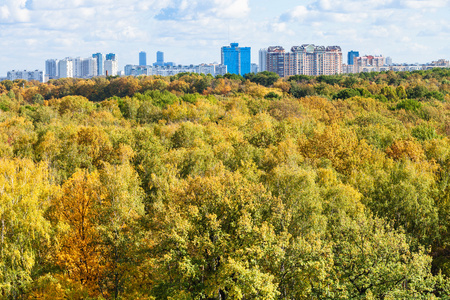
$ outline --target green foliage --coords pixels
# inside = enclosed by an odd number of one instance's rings
[[[315,95],[315,91],[314,87],[310,85],[300,84],[296,83],[292,81],[291,83],[291,87],[289,93],[293,95],[294,97],[299,98]]]
[[[32,99],[32,102],[35,104],[43,104],[44,102],[44,97],[40,94],[38,93],[34,95]]]
[[[342,90],[333,97],[333,99],[345,99],[357,96],[361,96],[361,93],[357,90],[350,88]]]
[[[411,135],[416,138],[422,141],[436,139],[434,138],[438,138],[435,127],[432,126],[427,124],[423,124],[415,127],[411,130]]]
[[[244,78],[261,85],[264,86],[269,87],[271,86],[280,78],[278,74],[273,72],[264,71],[256,74],[252,73],[246,74]]]
[[[266,99],[272,100],[276,99],[280,99],[282,97],[274,92],[270,92],[263,97]]]
[[[195,104],[197,101],[198,96],[199,98],[199,94],[195,93],[197,94],[186,94],[182,96],[181,97],[182,100],[186,102]]]
[[[422,104],[416,100],[412,99],[406,99],[397,103],[396,109],[404,109],[404,110],[417,112],[422,106]]]

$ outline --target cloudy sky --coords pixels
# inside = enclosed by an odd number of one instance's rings
[[[87,57],[96,52],[108,53],[112,52],[118,55],[120,69],[126,64],[138,64],[138,51],[146,51],[148,64],[156,61],[156,51],[164,51],[166,60],[182,64],[220,62],[220,47],[235,42],[252,47],[252,61],[258,63],[258,49],[273,45],[280,45],[288,50],[291,46],[309,43],[320,45],[340,45],[345,55],[349,50],[358,50],[361,54],[381,54],[392,57],[394,62],[424,63],[441,58],[450,59],[450,0],[205,0],[0,0],[0,78],[10,69],[44,69],[44,63],[47,58]]]

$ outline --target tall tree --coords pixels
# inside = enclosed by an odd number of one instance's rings
[[[50,204],[50,198],[53,188],[49,181],[47,169],[44,163],[35,165],[31,160],[11,159],[1,158],[0,163],[0,299],[19,299],[23,293],[27,291],[28,287],[32,280],[31,275],[41,246],[48,243],[50,235],[50,224],[44,217],[44,212]]]

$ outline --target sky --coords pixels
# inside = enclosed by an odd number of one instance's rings
[[[0,0],[0,77],[5,76],[8,70],[44,70],[45,59],[72,57],[89,57],[94,53],[115,53],[119,60],[119,68],[123,70],[125,64],[138,64],[138,52],[147,51],[147,64],[156,62],[156,51],[165,52],[165,61],[171,61],[177,64],[192,64],[220,62],[220,48],[236,41],[242,46],[252,47],[252,62],[258,63],[258,50],[270,46],[283,46],[288,52],[293,45],[311,44],[328,46],[335,45],[341,46],[345,60],[349,50],[359,51],[361,55],[382,55],[391,57],[394,63],[425,63],[442,58],[450,59],[450,0],[224,0]]]

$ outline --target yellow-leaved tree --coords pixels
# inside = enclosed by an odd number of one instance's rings
[[[40,248],[47,243],[50,237],[50,224],[44,217],[44,213],[50,202],[49,198],[54,187],[49,181],[47,169],[45,163],[37,164],[28,159],[12,159],[0,158],[0,299],[19,299],[27,290],[32,280],[31,275],[40,254]]]
[[[138,221],[144,213],[143,196],[138,175],[126,161],[120,165],[112,165],[105,163],[102,171],[96,171],[89,173],[85,170],[79,170],[68,179],[62,186],[62,193],[55,202],[54,208],[55,216],[58,221],[60,230],[60,244],[55,253],[55,263],[62,269],[63,273],[58,279],[63,287],[63,294],[66,298],[74,296],[73,289],[78,289],[78,295],[117,299],[125,293],[132,294],[134,283],[129,280],[138,264],[136,253],[139,249],[140,230],[138,230]],[[50,284],[46,289],[50,290],[54,288],[54,284]]]

